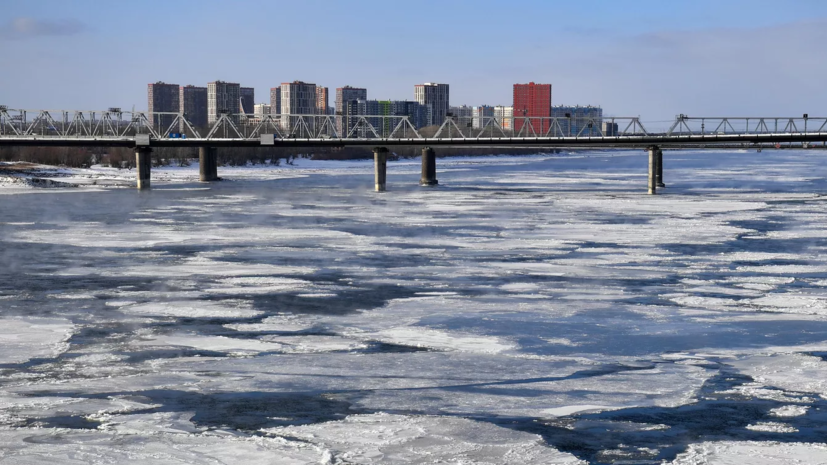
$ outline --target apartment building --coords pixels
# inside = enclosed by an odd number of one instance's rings
[[[240,84],[221,81],[208,82],[207,88],[208,102],[208,124],[212,125],[219,119],[221,114],[238,114],[241,110],[240,106],[241,96]]]
[[[255,95],[254,88],[248,87],[240,87],[240,95],[241,101],[240,105],[241,109],[241,113],[248,115],[254,114],[255,99]]]
[[[158,115],[155,113],[178,113],[180,109],[180,105],[179,84],[168,84],[161,81],[152,84],[148,84],[148,116],[155,129],[159,131],[166,131],[175,120],[176,115]]]
[[[302,81],[295,81],[281,84],[281,103],[282,127],[286,130],[291,130],[297,123],[297,117],[286,117],[283,115],[312,115],[316,114],[317,85],[310,83],[306,83]],[[314,122],[312,118],[306,118],[305,121],[308,125],[312,132]]]
[[[199,129],[203,129],[207,127],[208,121],[208,91],[207,87],[201,87],[190,85],[179,87],[179,101],[180,103],[179,110],[190,123],[190,124]],[[179,128],[179,132],[184,132],[185,126],[182,122]]]
[[[526,123],[531,125],[522,132],[526,135],[544,135],[548,132],[550,123],[549,119],[552,99],[552,84],[538,84],[531,82],[527,84],[513,84],[513,105],[514,131],[520,133]]]
[[[423,84],[415,85],[415,101],[429,108],[429,116],[428,125],[439,125],[443,123],[446,116],[449,112],[449,84],[425,83]]]

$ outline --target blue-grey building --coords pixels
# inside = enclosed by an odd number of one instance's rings
[[[552,106],[550,116],[553,118],[558,118],[559,128],[552,123],[550,130],[550,136],[599,136],[602,129],[603,109],[598,106],[572,106],[561,105],[557,106]]]

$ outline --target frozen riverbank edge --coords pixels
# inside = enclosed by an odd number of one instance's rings
[[[748,152],[677,152],[666,155],[667,188],[660,197],[645,196],[645,155],[641,152],[593,153],[439,160],[441,188],[418,189],[418,160],[391,163],[388,194],[371,193],[372,163],[298,161],[296,166],[228,168],[219,174],[230,182],[197,184],[197,167],[155,169],[151,196],[82,183],[86,175],[128,182],[134,172],[98,168],[60,172],[54,179],[82,185],[82,189],[3,189],[1,252],[6,264],[0,289],[3,403],[0,407],[0,463],[50,458],[65,463],[128,459],[140,463],[272,463],[682,463],[783,463],[824,461],[827,328],[825,168],[805,151],[763,152],[760,157]],[[43,202],[26,192],[62,193]]]

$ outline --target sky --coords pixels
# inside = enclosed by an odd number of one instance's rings
[[[615,1],[495,0],[345,1],[224,1],[202,0],[121,2],[40,0],[27,2],[4,0],[0,14],[0,105],[29,109],[103,109],[114,106],[146,110],[146,86],[153,82],[201,85],[220,79],[256,88],[256,101],[268,103],[270,87],[298,79],[334,89],[346,85],[367,88],[370,99],[413,99],[415,83],[434,82],[449,83],[451,105],[511,105],[513,83],[537,82],[553,84],[553,104],[601,105],[608,116],[639,116],[645,121],[666,121],[681,113],[693,116],[825,116],[827,71],[827,2],[820,0],[641,0]]]

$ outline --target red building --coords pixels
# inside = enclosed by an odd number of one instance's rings
[[[531,82],[527,84],[513,84],[513,106],[514,128],[515,133],[519,133],[522,130],[523,135],[532,136],[530,135],[544,136],[549,130],[550,124],[551,98],[552,88],[551,84],[537,84]],[[524,119],[524,117],[537,117],[537,119]],[[525,124],[532,125],[523,130]]]

